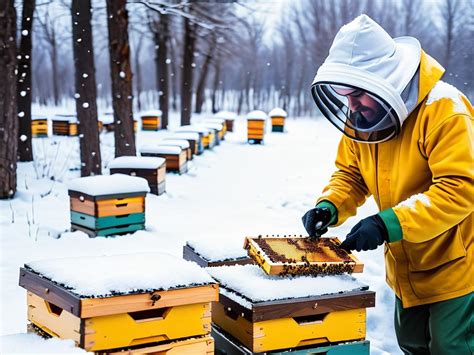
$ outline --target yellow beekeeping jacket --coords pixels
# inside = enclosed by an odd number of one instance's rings
[[[356,208],[363,204],[368,195],[373,195],[380,211],[392,208],[401,232],[400,238],[392,239],[385,245],[386,281],[402,301],[404,308],[446,300],[473,292],[473,225],[474,195],[473,108],[467,98],[450,85],[439,81],[445,70],[432,58],[422,51],[420,67],[418,105],[404,123],[399,136],[385,143],[371,144],[355,142],[344,136],[339,145],[336,162],[337,169],[319,200],[330,200],[338,210],[338,225],[356,213]],[[439,94],[444,91],[450,93],[446,98]]]

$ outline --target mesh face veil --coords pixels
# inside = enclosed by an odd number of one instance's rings
[[[400,124],[394,109],[378,96],[374,94],[356,87],[341,84],[326,82],[320,82],[312,86],[312,95],[318,107],[326,118],[342,132],[351,139],[362,142],[371,143],[378,143],[383,142],[395,137],[400,132]]]

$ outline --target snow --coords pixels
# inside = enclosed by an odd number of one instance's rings
[[[234,112],[226,111],[218,111],[214,116],[214,117],[223,119],[228,120],[234,120],[237,116]]]
[[[87,354],[93,354],[75,346],[75,342],[72,340],[64,340],[57,338],[45,339],[35,334],[13,334],[0,337],[1,350],[2,354],[9,354],[13,353],[26,354],[40,354],[44,353],[64,354],[78,353]]]
[[[156,169],[164,164],[166,160],[165,158],[155,157],[147,157],[125,156],[120,157],[116,158],[109,163],[107,167],[108,169],[119,168],[125,168],[146,169]]]
[[[258,120],[266,120],[267,118],[267,117],[266,113],[260,110],[254,110],[256,111],[251,111],[251,112],[247,114],[247,119]]]
[[[195,263],[164,253],[139,253],[108,256],[74,257],[51,259],[29,262],[26,266],[42,276],[68,289],[81,297],[109,297],[119,294],[146,293],[158,290],[164,290],[210,284],[214,283],[213,279],[201,268]]]
[[[222,130],[223,126],[223,125],[219,123],[207,122],[203,122],[198,125],[207,128],[213,129],[217,131],[218,131]]]
[[[74,179],[69,182],[68,185],[69,190],[84,193],[93,196],[98,196],[114,194],[120,194],[140,192],[148,192],[150,191],[147,180],[139,177],[134,177],[123,174],[114,174],[112,175],[101,175],[85,177]]]
[[[287,112],[284,110],[280,108],[273,108],[269,113],[269,117],[287,117]]]
[[[416,194],[411,196],[407,199],[399,203],[394,207],[402,207],[415,208],[417,202],[420,202],[424,205],[428,207],[431,205],[430,199],[427,195],[420,193],[421,194]]]
[[[188,139],[198,141],[199,139],[199,135],[198,133],[190,132],[175,132],[165,138],[166,139]]]
[[[114,114],[112,110],[112,112],[108,111],[100,115],[99,116],[99,120],[102,121],[103,124],[113,124],[114,122]]]
[[[179,139],[177,139],[165,138],[157,143],[162,146],[164,145],[167,146],[167,145],[172,146],[178,146],[182,149],[186,149],[190,148],[190,145],[188,141],[187,140]]]
[[[187,125],[179,127],[174,131],[177,132],[197,132],[203,134],[207,136],[211,131],[209,128],[197,125]]]
[[[67,182],[80,176],[79,143],[77,138],[56,136],[32,140],[35,163],[18,163],[18,190],[13,199],[0,201],[0,335],[25,333],[27,321],[26,291],[17,285],[19,268],[33,260],[46,260],[51,258],[134,254],[155,251],[181,257],[183,245],[189,240],[221,240],[223,244],[243,245],[243,237],[270,234],[305,234],[300,217],[312,207],[334,170],[334,161],[341,133],[324,119],[299,117],[284,122],[289,134],[282,135],[267,133],[264,145],[247,145],[247,125],[243,115],[234,121],[234,132],[229,132],[222,144],[193,158],[188,173],[183,175],[166,174],[167,193],[159,196],[148,194],[146,198],[146,229],[131,234],[109,238],[90,238],[82,232],[70,232],[70,215]],[[367,337],[371,342],[371,355],[400,354],[393,327],[394,294],[386,285],[382,246],[376,250],[359,253],[359,258],[364,264],[364,273],[356,275],[358,279],[376,293],[376,307],[367,309]],[[359,208],[357,217],[351,218],[341,226],[330,230],[327,236],[336,236],[342,239],[359,220],[378,211],[374,199]],[[168,130],[154,131],[138,131],[135,139],[138,147],[151,144],[171,134]],[[114,132],[100,134],[103,166],[114,159]],[[50,115],[60,112],[75,112],[73,103],[68,107],[33,107],[34,112]],[[179,114],[171,111],[169,126],[171,131],[179,127]],[[4,344],[0,344],[0,353],[6,353]],[[223,254],[227,253],[224,246],[220,247]],[[311,157],[311,164],[303,163]],[[44,348],[48,347],[49,342],[44,342]],[[200,117],[193,114],[193,120]]]
[[[357,279],[349,275],[339,275],[319,277],[302,276],[296,277],[291,277],[269,276],[257,265],[236,265],[232,266],[211,267],[206,268],[209,274],[214,278],[218,280],[221,285],[231,290],[236,291],[253,302],[259,302],[301,297],[316,296],[354,290],[366,286]]]
[[[82,104],[83,109],[84,108],[89,108],[89,103],[85,102]]]
[[[27,141],[28,137],[25,135],[21,135],[20,137],[20,141],[24,142]]]
[[[162,115],[162,111],[160,110],[149,110],[141,112],[140,111],[140,116],[143,117],[150,117],[148,116],[154,117],[156,116],[161,117]]]
[[[140,153],[165,154],[179,154],[182,152],[182,148],[175,145],[161,145],[154,143],[156,144],[150,144],[140,147]]]
[[[34,121],[35,120],[47,120],[47,117],[42,115],[32,115],[31,119]]]
[[[243,247],[245,238],[235,238],[231,239],[227,238],[206,238],[201,236],[201,238],[188,240],[187,244],[193,248],[199,255],[209,261],[220,261],[247,257],[247,251]]]
[[[452,101],[454,105],[455,110],[458,112],[467,112],[466,108],[461,99],[462,93],[455,87],[447,83],[442,81],[438,81],[429,94],[426,104],[429,105],[433,103],[442,99],[448,99]]]

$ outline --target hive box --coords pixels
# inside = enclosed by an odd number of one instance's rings
[[[226,124],[226,131],[233,132],[233,127],[234,121],[236,117],[236,114],[232,112],[228,111],[220,111],[214,115],[215,118],[224,119]]]
[[[300,275],[304,274],[309,275],[329,275],[345,273],[359,273],[363,271],[363,263],[360,262],[355,255],[344,250],[339,247],[340,243],[339,239],[335,238],[321,238],[318,240],[313,240],[308,237],[297,236],[279,237],[263,237],[248,237],[245,239],[244,248],[248,250],[248,254],[259,264],[266,273],[272,275]]]
[[[113,159],[108,165],[111,174],[123,174],[140,177],[146,179],[152,193],[158,195],[163,194],[166,190],[166,159],[157,157],[147,157],[124,156]]]
[[[227,132],[227,128],[226,121],[223,119],[213,117],[215,118],[209,118],[204,120],[203,123],[204,125],[211,124],[217,128],[219,132],[219,138],[221,141],[225,140],[225,136]]]
[[[193,132],[174,132],[173,134],[164,138],[166,140],[170,139],[171,140],[177,139],[178,140],[187,140],[189,144],[191,151],[191,153],[193,156],[197,154],[201,154],[203,150],[202,141],[201,137],[200,137],[199,133]]]
[[[156,144],[154,145],[146,145],[140,148],[140,152],[141,156],[157,157],[166,158],[166,168],[168,172],[176,172],[180,174],[186,173],[188,169],[187,160],[187,152],[178,146],[169,146]]]
[[[264,112],[259,110],[251,111],[247,116],[247,136],[248,142],[253,143],[263,143],[264,139],[265,129],[265,122],[268,116]]]
[[[32,137],[39,138],[48,137],[48,122],[47,117],[43,116],[33,115],[31,119],[31,129]]]
[[[145,179],[122,174],[106,175],[102,175],[73,179],[68,185],[69,189],[72,230],[81,230],[92,237],[128,233],[144,229],[145,217],[145,194],[150,191],[148,183]]]
[[[366,340],[330,345],[314,346],[296,349],[270,351],[263,353],[256,353],[251,351],[241,344],[234,338],[218,327],[218,326],[213,325],[211,334],[215,341],[215,351],[216,355],[246,355],[255,354],[290,355],[345,355],[349,354],[354,355],[370,355],[370,342]]]
[[[271,118],[272,124],[272,132],[284,132],[284,128],[285,120],[287,116],[287,112],[284,110],[280,108],[273,108],[269,113],[269,117]]]
[[[157,131],[161,128],[161,123],[162,111],[158,110],[150,110],[141,113],[142,126],[142,130]]]
[[[179,147],[186,152],[186,156],[187,160],[192,160],[193,156],[189,141],[184,139],[169,138],[167,137],[157,143],[161,146],[177,146]]]
[[[207,268],[208,273],[220,283],[220,291],[219,302],[213,304],[212,315],[213,323],[237,340],[252,352],[263,352],[345,342],[365,340],[366,332],[366,308],[375,306],[375,293],[368,290],[368,286],[348,275],[340,275],[328,277],[308,277],[278,278],[266,275],[257,265],[230,266]]]
[[[192,337],[199,337],[209,335],[211,322],[210,302],[218,300],[218,286],[206,272],[194,264],[167,254],[150,253],[124,255],[66,258],[31,262],[21,268],[19,284],[27,290],[28,320],[43,331],[52,336],[74,340],[77,345],[89,351],[102,351],[155,343]]]
[[[77,116],[72,114],[57,114],[52,118],[53,131],[53,135],[76,136],[78,133]]]

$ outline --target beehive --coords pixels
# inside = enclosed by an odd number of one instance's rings
[[[207,268],[208,273],[221,284],[219,302],[213,304],[212,313],[213,323],[230,335],[252,352],[263,352],[353,341],[364,340],[366,335],[366,307],[375,307],[375,293],[368,290],[367,286],[348,275],[340,275],[328,277],[307,277],[277,278],[266,275],[257,265],[238,265],[221,267]]]
[[[108,164],[108,168],[110,169],[110,174],[123,174],[140,177],[146,179],[150,188],[151,193],[158,195],[163,194],[166,190],[166,158],[150,157],[122,156],[115,159]]]
[[[284,132],[285,120],[287,116],[287,112],[284,110],[280,108],[273,108],[269,113],[269,117],[271,118],[272,124],[272,132]]]
[[[247,256],[246,252],[242,247],[241,241],[234,241],[226,239],[218,239],[214,240],[210,239],[204,240],[201,239],[197,240],[189,240],[183,247],[183,258],[186,260],[192,261],[203,267],[212,267],[226,265],[244,265],[253,263],[253,260]]]
[[[214,137],[211,133],[209,129],[203,127],[199,127],[191,125],[186,125],[178,128],[177,128],[175,132],[179,132],[180,133],[184,132],[188,133],[190,132],[199,134],[202,141],[202,147],[199,147],[199,151],[202,153],[205,149],[209,149],[213,147]]]
[[[223,119],[213,117],[215,118],[209,118],[205,120],[204,120],[203,124],[208,124],[217,125],[215,126],[219,131],[219,137],[220,141],[221,141],[225,140],[225,136],[227,132],[227,128],[226,121]]]
[[[359,261],[355,255],[344,250],[339,247],[340,241],[336,238],[320,238],[317,242],[307,237],[298,236],[278,237],[266,237],[247,237],[245,241],[244,248],[248,250],[248,254],[258,263],[267,274],[274,275],[320,275],[318,274],[331,275],[345,273],[359,273],[363,271],[363,264]]]
[[[130,233],[144,228],[145,218],[145,194],[150,191],[146,179],[118,174],[108,176],[100,175],[74,179],[69,184],[69,188],[71,219],[72,230],[80,230],[92,237]]]
[[[208,129],[214,134],[214,145],[220,145],[221,140],[223,139],[224,133],[223,124],[212,122],[205,121],[199,124],[199,125]]]
[[[151,110],[143,112],[140,115],[142,123],[142,130],[149,131],[157,131],[162,128],[161,127],[161,123],[162,111],[160,110]]]
[[[99,121],[102,123],[103,130],[104,129],[108,132],[113,132],[115,127],[114,120],[114,112],[112,111],[107,111],[100,115]]]
[[[177,146],[179,147],[186,152],[186,156],[187,160],[192,160],[193,156],[190,144],[188,140],[165,137],[157,143],[162,146]]]
[[[186,173],[188,169],[187,160],[187,155],[186,151],[177,146],[172,146],[160,145],[156,144],[154,145],[146,145],[140,148],[140,152],[141,156],[160,157],[166,159],[166,166],[167,172],[176,172],[180,174]]]
[[[214,115],[215,118],[224,119],[225,121],[226,127],[226,131],[233,132],[233,128],[235,117],[236,119],[236,114],[232,112],[228,111],[220,111]]]
[[[56,114],[52,120],[53,131],[53,135],[76,136],[77,136],[78,132],[77,116],[72,114]]]
[[[247,118],[247,139],[249,143],[258,143],[262,144],[264,142],[265,128],[265,122],[268,116],[262,111],[256,110],[248,113]]]
[[[75,341],[76,345],[88,351],[100,351],[113,352],[128,347],[147,346],[152,347],[159,343],[166,343],[168,348],[180,349],[170,341],[207,336],[211,329],[211,302],[218,300],[218,285],[198,266],[167,254],[152,253],[93,257],[64,258],[30,263],[21,268],[19,284],[27,290],[28,320],[43,331],[52,336]]]
[[[33,115],[31,119],[31,129],[32,137],[37,138],[41,138],[48,137],[48,122],[47,117],[43,116]]]
[[[347,342],[323,346],[313,346],[297,349],[289,349],[266,352],[266,354],[279,355],[317,355],[345,355],[349,354],[354,355],[370,355],[370,342],[366,340],[363,341]],[[211,334],[215,342],[215,353],[219,355],[250,355],[255,353],[249,350],[220,328],[217,326],[213,325]]]
[[[188,141],[191,151],[191,155],[193,156],[201,153],[202,151],[202,141],[199,135],[199,133],[191,132],[175,132],[165,137],[164,140],[184,140]],[[201,152],[199,152],[199,148],[201,145]]]

